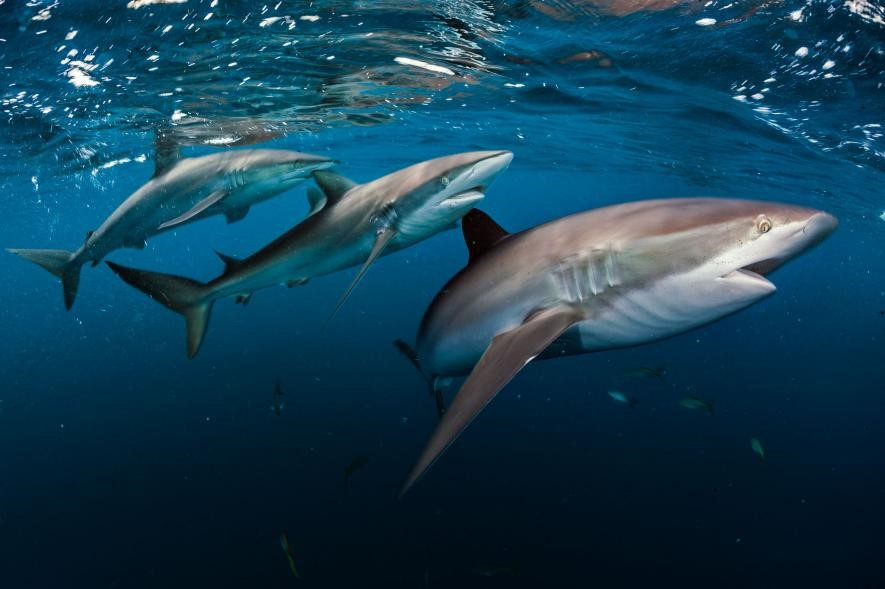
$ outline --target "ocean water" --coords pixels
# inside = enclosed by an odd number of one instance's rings
[[[253,146],[293,149],[338,159],[336,171],[361,183],[431,157],[480,149],[511,149],[515,158],[479,206],[511,232],[586,209],[647,198],[711,196],[781,201],[827,210],[841,225],[827,241],[773,273],[777,294],[717,323],[657,343],[530,364],[510,383],[406,497],[397,500],[399,486],[438,420],[424,381],[392,344],[397,337],[412,342],[431,298],[468,259],[460,230],[447,231],[376,262],[333,321],[325,322],[357,268],[314,279],[304,287],[259,290],[246,308],[219,300],[199,356],[186,358],[182,319],[127,285],[103,265],[84,268],[76,305],[66,312],[57,279],[13,254],[0,254],[0,588],[313,587],[885,587],[885,174],[885,6],[875,1],[698,2],[619,0],[328,2],[0,0],[0,246],[73,249],[153,173],[155,131],[170,133],[188,156]],[[213,250],[247,256],[305,218],[308,182],[258,206],[234,225],[217,216],[154,237],[144,250],[118,249],[107,257],[117,263],[208,280],[223,270]],[[716,400],[713,415],[679,406],[684,394]],[[279,541],[287,533],[301,579],[294,579]],[[664,381],[630,374],[637,366],[666,368]],[[606,394],[615,388],[638,400],[632,409]],[[277,380],[286,401],[279,416],[271,409]],[[764,461],[751,448],[752,437],[764,445]]]

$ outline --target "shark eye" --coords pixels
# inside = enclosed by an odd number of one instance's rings
[[[757,228],[760,233],[766,233],[771,230],[772,224],[768,217],[764,215],[757,216],[756,222]]]
[[[448,177],[449,176],[442,176],[440,180],[441,184],[445,187],[449,185],[450,181]]]

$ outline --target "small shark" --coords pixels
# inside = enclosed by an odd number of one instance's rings
[[[665,375],[667,371],[665,366],[660,365],[652,367],[644,366],[639,366],[627,369],[623,372],[629,376],[639,378],[655,378],[661,382],[665,382]]]
[[[427,379],[468,375],[404,483],[401,493],[405,493],[508,382],[531,360],[637,345],[676,335],[722,318],[767,297],[777,289],[764,275],[825,239],[837,227],[837,219],[824,212],[784,204],[743,200],[698,198],[634,202],[578,213],[511,236],[479,209],[464,217],[462,227],[470,256],[468,265],[444,286],[426,312],[417,337],[416,356]]]
[[[294,547],[290,543],[286,532],[282,532],[280,536],[280,545],[286,557],[292,575],[296,578],[300,578],[300,575],[296,567]]]
[[[680,406],[688,409],[695,410],[701,409],[707,411],[708,415],[713,415],[714,411],[714,400],[707,400],[691,395],[686,395],[681,398],[679,402]]]
[[[625,394],[619,391],[611,390],[607,393],[613,400],[619,403],[627,404],[631,409],[635,407],[638,403],[636,399]]]
[[[762,444],[758,438],[753,437],[750,441],[751,443],[751,450],[759,456],[761,460],[765,461],[765,452],[764,448]]]
[[[234,296],[244,305],[256,290],[282,284],[292,287],[306,283],[313,278],[363,263],[361,268],[335,307],[336,312],[377,257],[408,247],[455,225],[458,220],[484,198],[486,190],[513,160],[510,151],[483,151],[456,154],[421,162],[365,184],[358,184],[339,175],[324,171],[313,173],[322,192],[312,189],[307,192],[311,209],[306,219],[250,257],[240,260],[219,253],[226,269],[220,276],[205,284],[186,278],[108,264],[122,279],[171,309],[185,316],[187,324],[187,350],[189,358],[195,356],[203,339],[213,302],[220,298]]]
[[[72,308],[78,287],[81,267],[89,261],[95,267],[108,253],[123,247],[143,249],[148,239],[160,233],[212,215],[223,214],[230,224],[245,217],[251,206],[286,191],[305,180],[312,172],[332,167],[336,162],[328,158],[287,150],[265,149],[234,150],[197,157],[181,158],[176,144],[164,140],[158,135],[155,171],[151,179],[127,198],[96,230],[87,232],[84,242],[77,251],[42,249],[10,249],[6,250],[41,266],[62,280],[66,309]]]

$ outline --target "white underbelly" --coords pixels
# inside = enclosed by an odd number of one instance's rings
[[[644,288],[630,289],[611,297],[595,310],[592,317],[578,325],[583,348],[588,351],[637,345],[669,337],[709,323],[748,306],[773,291],[773,286],[745,280],[741,276],[725,278],[711,278],[707,273],[697,272],[665,277]]]

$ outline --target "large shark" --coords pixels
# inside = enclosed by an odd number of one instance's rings
[[[38,264],[62,280],[66,308],[72,308],[79,283],[81,267],[89,261],[95,266],[109,253],[122,247],[143,248],[147,239],[160,233],[212,215],[223,214],[229,223],[242,219],[253,205],[286,191],[308,178],[312,172],[332,167],[336,163],[328,158],[287,150],[265,149],[234,150],[197,157],[181,158],[176,146],[164,141],[158,141],[154,176],[118,206],[96,230],[87,232],[84,244],[75,251],[44,249],[8,249],[8,251]]]
[[[682,333],[724,317],[769,296],[777,289],[764,275],[823,240],[836,228],[837,220],[827,213],[790,205],[758,201],[698,198],[632,202],[575,214],[511,236],[480,210],[471,211],[462,222],[470,263],[444,286],[427,311],[420,328],[413,360],[431,381],[469,374],[404,483],[404,494],[495,396],[531,360],[638,345]]]
[[[458,220],[484,198],[486,189],[507,167],[512,159],[510,151],[483,151],[456,154],[421,162],[365,184],[357,184],[339,175],[324,171],[313,174],[323,191],[308,190],[311,211],[306,219],[248,258],[240,260],[219,254],[226,266],[223,274],[206,284],[181,277],[128,268],[109,262],[109,266],[126,281],[171,309],[184,315],[187,323],[187,350],[190,358],[196,354],[202,341],[213,302],[220,298],[234,296],[244,305],[255,290],[277,285],[297,286],[314,277],[327,274],[362,263],[360,271],[338,303],[339,307],[375,259],[428,238],[441,231],[455,226]]]

